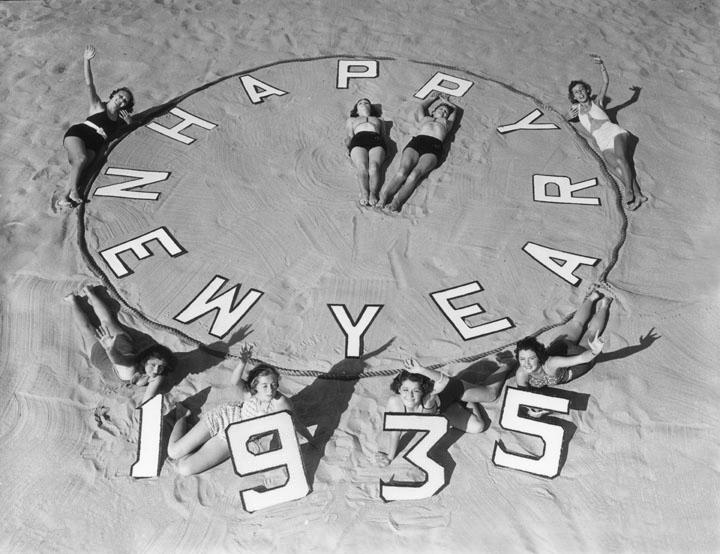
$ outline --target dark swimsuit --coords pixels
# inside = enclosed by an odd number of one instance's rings
[[[96,152],[100,150],[113,134],[124,122],[119,118],[115,121],[111,120],[108,115],[106,110],[89,116],[86,121],[101,129],[104,133],[104,137],[97,129],[86,123],[75,124],[69,128],[63,137],[78,137],[83,141],[87,149]]]
[[[347,150],[351,152],[353,148],[358,147],[364,148],[368,151],[375,147],[381,147],[385,150],[385,144],[381,135],[374,131],[362,131],[355,134],[352,138]]]
[[[443,142],[437,138],[427,135],[417,135],[411,139],[405,149],[410,148],[414,149],[421,156],[425,154],[433,154],[439,159],[441,156],[443,148]]]

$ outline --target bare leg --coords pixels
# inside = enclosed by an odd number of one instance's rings
[[[501,364],[486,380],[492,381],[490,383],[481,385],[476,385],[463,380],[463,383],[465,391],[462,397],[463,401],[468,403],[491,402],[495,401],[499,396],[506,379],[512,371],[512,367],[507,364]]]
[[[607,297],[602,297],[597,303],[595,310],[595,312],[587,326],[586,336],[592,339],[597,335],[602,334],[608,321],[609,313],[609,309],[612,299]]]
[[[399,211],[413,193],[424,177],[425,177],[436,167],[438,160],[434,154],[423,154],[419,159],[415,167],[410,173],[402,186],[395,196],[389,208],[393,211]]]
[[[107,328],[111,335],[116,335],[124,332],[117,319],[100,297],[99,297],[92,286],[87,286],[83,289],[89,300],[102,325],[103,325]]]
[[[171,433],[168,446],[168,456],[177,461],[176,468],[181,475],[190,475],[202,472],[224,461],[230,457],[229,447],[220,435],[212,437],[204,422],[200,422],[186,433],[188,411],[183,405],[177,405],[176,412],[178,417]]]
[[[80,306],[80,301],[79,297],[71,293],[64,297],[63,300],[69,303],[72,308],[74,319],[86,343],[86,347],[94,343],[97,339],[95,327],[92,324],[87,315]]]
[[[373,147],[369,153],[369,205],[373,206],[377,204],[378,200],[380,173],[380,169],[385,157],[385,150],[381,147]]]
[[[356,170],[356,174],[360,187],[360,204],[364,206],[369,204],[369,158],[368,151],[362,147],[357,146],[352,149],[350,155]]]
[[[70,182],[63,201],[69,204],[74,205],[81,203],[78,187],[83,170],[91,163],[95,156],[94,151],[87,149],[84,142],[79,137],[65,137],[63,144],[68,154],[68,158],[71,168],[70,176],[69,178]]]
[[[625,173],[626,170],[631,185],[632,195],[635,199],[631,209],[637,209],[643,202],[647,201],[647,197],[642,193],[630,160],[630,151],[628,141],[629,134],[625,133],[615,138],[614,150]]]
[[[602,296],[599,291],[593,290],[584,300],[580,307],[576,311],[571,320],[567,323],[563,329],[565,332],[567,342],[578,344],[583,334],[585,327],[592,316],[594,303]]]
[[[402,155],[400,166],[396,173],[388,184],[382,187],[378,204],[379,207],[383,207],[392,199],[408,177],[410,173],[415,167],[420,157],[417,151],[412,148],[405,148]]]

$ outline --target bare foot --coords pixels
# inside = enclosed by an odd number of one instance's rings
[[[370,205],[370,204],[367,197],[361,197],[359,200],[359,205],[362,207],[366,207]]]
[[[590,292],[587,297],[589,299],[593,301],[593,302],[597,300],[603,296],[603,295],[598,289],[595,285]]]
[[[393,213],[400,213],[401,208],[399,207],[395,201],[392,201],[389,206],[386,206],[387,210]]]
[[[378,204],[379,200],[377,194],[371,194],[369,198],[369,205],[371,206],[375,206]]]
[[[609,306],[614,298],[608,297],[602,297],[598,303],[598,308],[601,309]]]
[[[76,296],[74,293],[70,293],[65,296],[62,299],[64,302],[71,303],[75,302],[76,298]]]
[[[191,412],[185,405],[180,402],[175,405],[175,411],[176,421],[178,421],[189,416]]]

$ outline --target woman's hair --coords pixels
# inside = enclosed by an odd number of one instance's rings
[[[434,107],[430,115],[434,114],[435,111],[441,107],[446,107],[449,111],[449,115],[453,113],[454,109],[450,104],[441,102]]]
[[[260,364],[253,368],[248,374],[247,382],[251,393],[254,396],[257,392],[257,384],[260,377],[270,375],[275,377],[276,382],[279,382],[280,378],[279,372],[272,366],[265,364]]]
[[[577,100],[575,100],[572,90],[575,86],[579,84],[584,86],[588,97],[592,96],[591,95],[591,87],[587,82],[580,80],[572,80],[568,87],[568,97],[571,103],[577,103]]]
[[[379,109],[376,105],[372,104],[369,99],[365,98],[361,98],[356,102],[354,106],[350,112],[350,117],[358,117],[358,112],[357,107],[360,102],[364,100],[370,102],[370,116],[379,117],[381,114]]]
[[[530,336],[522,339],[516,344],[515,354],[515,358],[518,359],[519,352],[523,350],[528,350],[532,351],[536,354],[541,365],[547,360],[548,356],[545,346],[534,337]]]
[[[403,370],[394,378],[390,385],[391,390],[398,395],[403,381],[412,381],[420,384],[423,398],[433,390],[434,386],[433,381],[424,375],[413,373]]]
[[[144,368],[146,362],[151,358],[156,358],[162,361],[166,368],[166,370],[162,373],[169,373],[173,371],[175,366],[175,356],[169,348],[159,344],[154,344],[138,354],[138,360],[137,364],[140,368]]]
[[[134,96],[132,92],[126,87],[121,87],[112,91],[109,98],[112,99],[115,94],[122,91],[128,94],[130,98],[128,103],[124,108],[127,112],[132,113],[134,108]]]

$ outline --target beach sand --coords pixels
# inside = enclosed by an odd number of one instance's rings
[[[0,464],[5,518],[0,527],[0,551],[14,552],[718,552],[718,375],[711,362],[720,354],[712,330],[719,323],[716,183],[719,167],[717,8],[712,2],[511,2],[154,2],[121,2],[7,2],[0,5],[3,69],[0,86],[2,344],[0,348]],[[316,447],[303,449],[311,494],[252,514],[242,508],[239,479],[229,461],[198,476],[181,477],[166,460],[157,479],[130,478],[138,447],[140,389],[132,389],[93,367],[64,296],[88,284],[107,286],[123,324],[170,347],[180,358],[178,384],[164,395],[165,412],[182,399],[202,413],[234,396],[227,384],[242,343],[253,343],[256,357],[286,369],[280,384],[304,422],[316,429]],[[595,281],[605,279],[614,291],[605,358],[585,376],[562,387],[574,401],[569,416],[559,415],[567,440],[559,477],[549,479],[492,464],[495,441],[518,453],[540,455],[540,441],[500,428],[503,399],[483,405],[491,425],[481,436],[450,433],[442,458],[449,477],[447,486],[427,500],[383,502],[378,481],[414,473],[404,459],[383,470],[375,465],[390,377],[408,356],[480,380],[517,339],[564,321]],[[399,216],[357,206],[358,187],[343,144],[345,117],[360,95],[382,105],[393,142],[389,179],[413,130],[414,93],[438,70],[472,82],[446,159],[419,188]],[[66,128],[87,116],[81,57],[85,44],[95,44],[94,77],[101,98],[121,84],[132,88],[142,121],[172,126],[171,105],[218,123],[217,132],[194,130],[196,143],[182,147],[141,125],[115,145],[94,181],[83,210],[61,211],[53,203],[67,186],[69,167],[61,140]],[[587,54],[601,54],[610,71],[610,107],[626,104],[615,115],[637,138],[634,160],[640,185],[649,200],[635,212],[624,212],[619,191],[586,139],[563,119],[570,79],[586,79],[598,91],[601,76]],[[183,325],[175,317],[215,275],[264,293],[238,325],[214,338],[211,315]],[[483,289],[465,303],[481,303],[487,319],[510,318],[512,329],[464,341],[432,300],[431,293],[476,281]],[[99,252],[162,226],[187,252],[173,259],[156,246],[147,261],[124,256],[133,274],[114,276]],[[600,207],[551,205],[532,200],[534,174],[569,175],[574,182],[597,177],[598,185],[580,194],[600,198]],[[172,172],[168,180],[145,187],[161,193],[157,203],[93,196],[97,189],[122,180],[104,172],[110,167]],[[522,248],[527,241],[599,259],[575,271],[582,283],[574,287],[529,258]],[[344,305],[354,319],[368,303],[383,306],[364,338],[364,359],[346,359],[344,337],[327,304]],[[352,79],[347,90],[335,86],[338,59],[379,60],[377,79]],[[531,132],[496,132],[538,108],[558,128],[539,139]],[[237,77],[247,73],[287,93],[253,105]],[[318,379],[327,374],[358,379]]]

